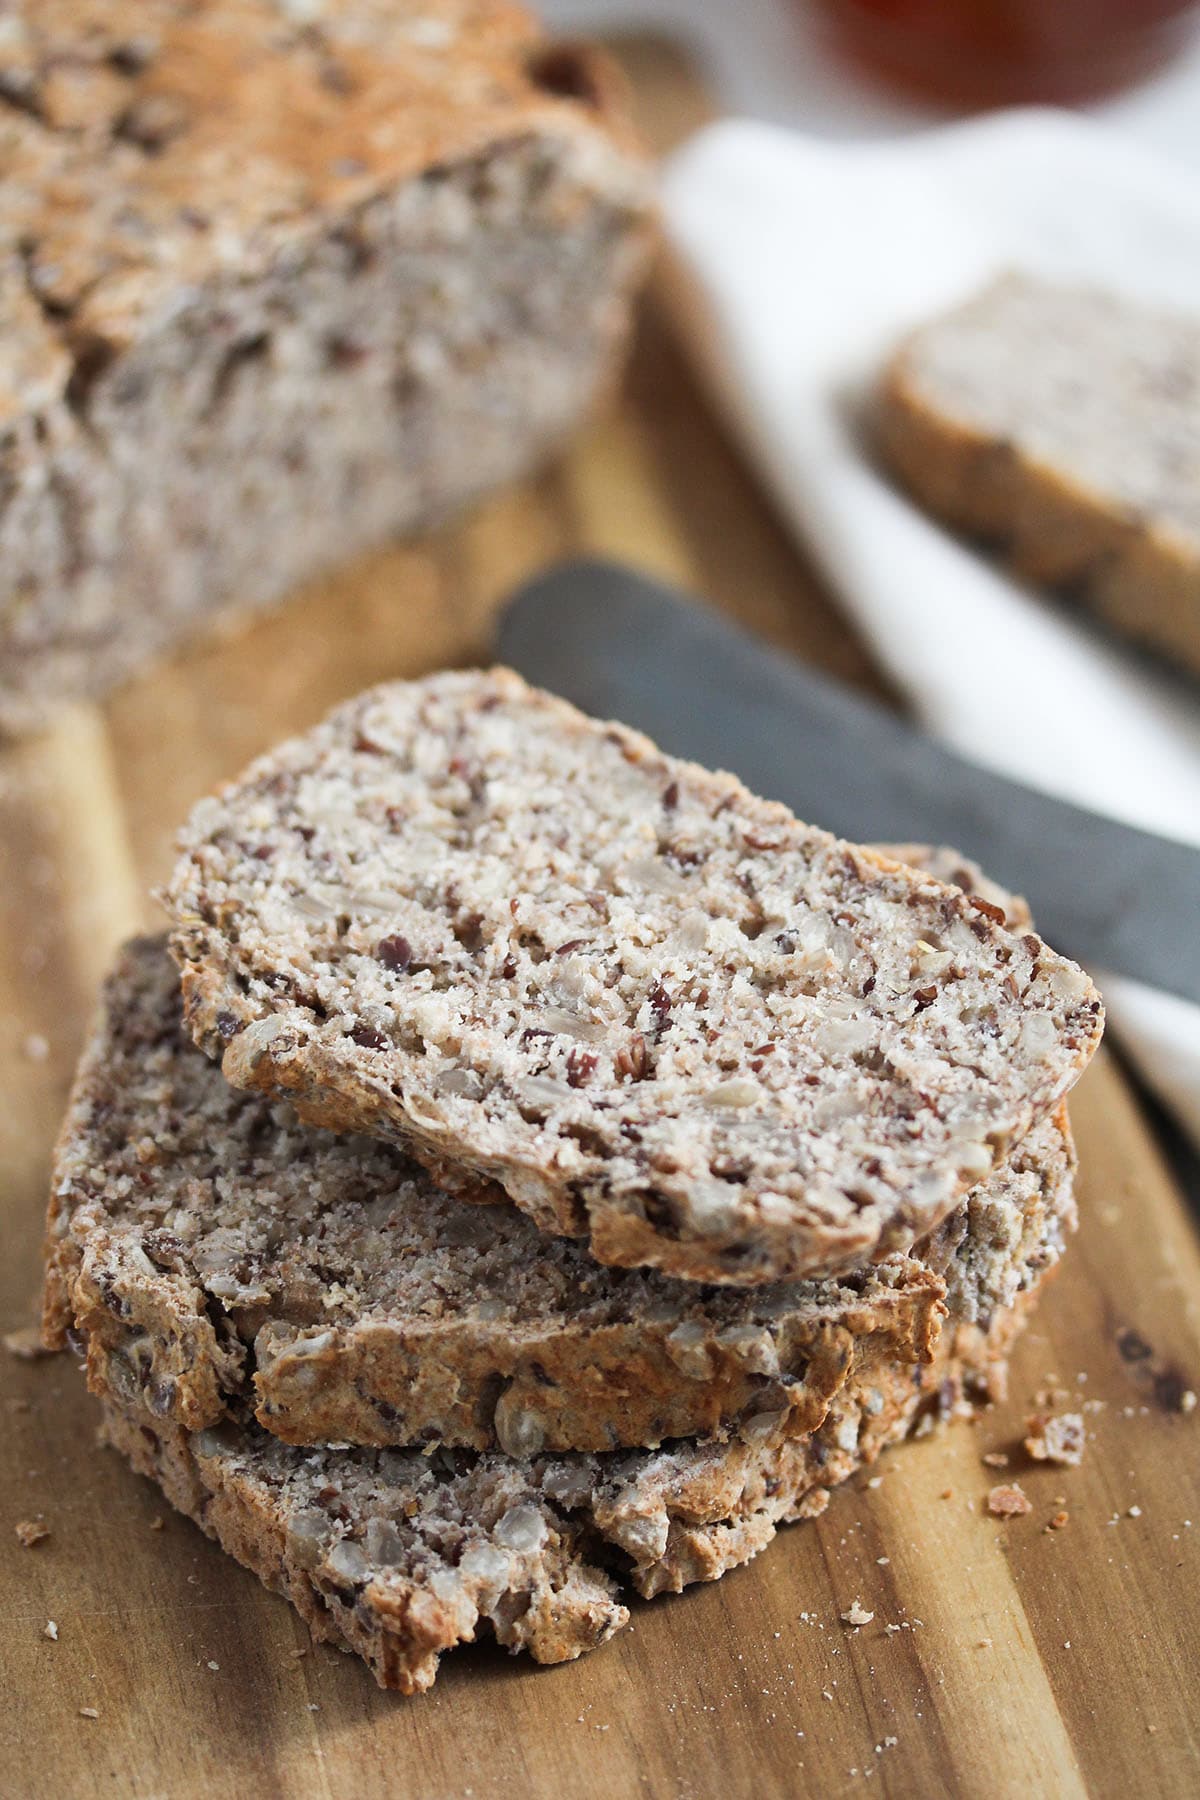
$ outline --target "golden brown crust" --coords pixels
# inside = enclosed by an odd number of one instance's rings
[[[62,343],[127,344],[180,288],[230,268],[250,280],[282,249],[396,184],[524,133],[594,140],[598,156],[612,143],[628,156],[634,144],[613,76],[580,49],[562,50],[557,70],[532,15],[507,0],[326,0],[316,21],[304,21],[273,0],[24,0],[0,51],[0,78],[19,104],[1,126],[9,175],[3,231],[12,247],[23,243],[32,325],[40,321],[48,377],[65,386],[73,367]],[[0,389],[0,420],[47,396],[25,380]],[[573,80],[562,60],[578,59]]]
[[[745,1414],[774,1416],[787,1434],[803,1434],[819,1425],[829,1401],[866,1348],[851,1331],[824,1321],[780,1332],[777,1347],[783,1385],[766,1391],[760,1378],[709,1334],[697,1349],[710,1374],[696,1382],[686,1378],[674,1356],[668,1330],[641,1323],[503,1342],[494,1333],[473,1344],[465,1331],[411,1333],[388,1326],[362,1328],[323,1360],[286,1353],[275,1359],[261,1339],[255,1379],[256,1415],[265,1427],[289,1443],[347,1441],[366,1444],[396,1442],[399,1418],[447,1420],[442,1439],[483,1448],[498,1444],[518,1453],[542,1448],[596,1450],[658,1443],[673,1437],[733,1430]],[[897,1297],[893,1316],[877,1315],[879,1338],[892,1346],[897,1360],[915,1360],[936,1336],[939,1290],[933,1280]]]

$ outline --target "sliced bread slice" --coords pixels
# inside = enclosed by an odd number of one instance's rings
[[[993,1170],[1038,1120],[1049,1117],[1092,1053],[1101,1031],[1101,1002],[1087,976],[1028,932],[1008,930],[1001,907],[802,824],[733,779],[667,757],[634,731],[592,720],[506,671],[445,673],[364,693],[194,809],[167,894],[189,1028],[235,1086],[290,1097],[306,1122],[389,1138],[447,1182],[494,1180],[546,1231],[585,1236],[602,1263],[655,1266],[690,1279],[748,1284],[842,1270],[912,1246]]]
[[[822,1513],[831,1490],[893,1443],[1002,1390],[1007,1350],[1028,1309],[1036,1282],[982,1326],[963,1325],[947,1332],[931,1366],[886,1365],[840,1392],[818,1433],[765,1446],[676,1444],[659,1451],[517,1460],[462,1451],[297,1449],[250,1425],[190,1433],[135,1401],[104,1405],[107,1439],[233,1556],[293,1603],[315,1636],[355,1651],[367,1661],[381,1685],[410,1693],[431,1686],[443,1651],[486,1634],[545,1663],[569,1660],[605,1641],[628,1619],[616,1581],[620,1579],[647,1597],[715,1577],[759,1554],[783,1522]]]
[[[895,472],[923,505],[948,523],[1003,547],[1020,576],[1070,591],[1115,625],[1200,672],[1200,315],[1166,311],[1113,293],[1050,282],[1028,274],[1009,274],[955,310],[920,327],[896,352],[883,378],[879,416],[880,445]]]
[[[472,1206],[386,1144],[303,1127],[290,1106],[234,1090],[183,1033],[177,972],[160,937],[129,943],[109,978],[55,1155],[47,1243],[46,1337],[57,1347],[75,1330],[87,1336],[91,1385],[196,1430],[253,1404],[262,1425],[291,1443],[449,1444],[528,1455],[544,1449],[605,1450],[733,1429],[749,1441],[815,1430],[838,1389],[874,1366],[931,1360],[966,1216],[960,1207],[921,1258],[897,1256],[870,1271],[836,1280],[744,1289],[699,1287],[650,1272],[604,1269],[574,1241],[546,1238],[512,1206]],[[1000,1246],[1009,1270],[1026,1271],[1034,1243],[1058,1254],[1045,1220],[1067,1215],[1073,1164],[1068,1133],[1057,1119],[1038,1127],[982,1192],[990,1208],[986,1228],[968,1232],[978,1248]],[[1011,1298],[992,1284],[993,1305]]]

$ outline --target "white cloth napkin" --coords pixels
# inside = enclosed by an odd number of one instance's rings
[[[1008,267],[1085,280],[1200,311],[1200,189],[1193,178],[1127,141],[1065,113],[1004,113],[882,144],[818,142],[782,128],[734,119],[708,128],[677,152],[664,171],[664,209],[671,255],[667,281],[673,309],[706,383],[779,505],[924,723],[963,753],[1028,783],[1160,832],[1200,845],[1200,688],[1159,672],[1044,597],[1023,588],[925,517],[874,470],[855,437],[854,407],[900,333]],[[1200,1009],[1126,978],[1093,970],[1104,990],[1113,1029],[1148,1081],[1200,1141]]]

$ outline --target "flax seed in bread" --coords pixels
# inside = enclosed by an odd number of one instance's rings
[[[840,842],[751,795],[737,780],[668,758],[638,733],[594,721],[502,670],[446,674],[372,690],[263,759],[192,813],[167,895],[189,1029],[234,1085],[289,1097],[305,1121],[393,1140],[449,1183],[495,1181],[546,1230],[586,1237],[600,1262],[652,1266],[691,1279],[748,1284],[844,1270],[912,1246],[996,1168],[1036,1122],[1050,1117],[1099,1041],[1101,1002],[1086,976],[1030,932],[1009,930],[1001,908],[872,851]]]

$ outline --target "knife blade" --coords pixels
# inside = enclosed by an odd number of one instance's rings
[[[755,639],[707,606],[620,564],[590,559],[550,569],[517,592],[500,621],[498,654],[531,682],[562,695],[593,716],[616,718],[647,733],[666,751],[738,774],[755,792],[784,802],[800,817],[856,842],[925,842],[950,845],[977,860],[996,881],[1025,895],[1046,938],[1081,960],[1200,1002],[1200,851],[1030,789],[960,757],[880,706]]]

